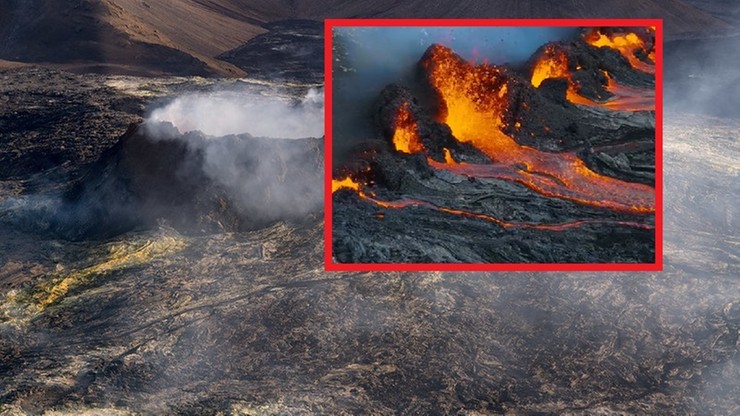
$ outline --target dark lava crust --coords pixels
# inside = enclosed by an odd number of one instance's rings
[[[223,53],[217,57],[224,61],[231,63],[244,70],[248,76],[273,81],[277,80],[315,84],[323,84],[323,48],[324,44],[323,35],[323,22],[297,19],[268,23],[263,26],[270,31],[257,36],[238,48]]]

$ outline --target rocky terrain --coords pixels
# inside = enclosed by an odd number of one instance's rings
[[[303,217],[303,221],[271,221],[252,230],[222,221],[230,216],[202,216],[204,229],[176,222],[176,211],[165,212],[160,222],[141,215],[133,226],[81,238],[58,232],[39,213],[54,214],[60,201],[72,201],[79,184],[95,183],[94,165],[126,158],[114,150],[131,126],[180,95],[220,90],[275,93],[269,66],[240,79],[198,78],[200,72],[245,76],[241,68],[208,59],[236,48],[265,31],[262,23],[295,18],[321,18],[328,8],[336,16],[528,16],[664,16],[675,35],[724,32],[728,24],[679,2],[625,2],[469,2],[447,3],[411,2],[395,8],[382,0],[365,3],[334,2],[205,0],[177,2],[179,26],[162,17],[162,8],[175,2],[103,1],[8,1],[0,3],[0,230],[0,415],[264,414],[645,414],[740,415],[738,244],[738,122],[726,104],[715,106],[711,95],[731,89],[738,71],[719,62],[710,78],[680,72],[666,87],[667,109],[664,133],[664,271],[651,273],[335,273],[324,272],[321,210]],[[142,59],[98,53],[86,59],[61,53],[55,62],[52,51],[76,52],[81,51],[127,51]],[[115,11],[103,37],[91,36],[101,20],[97,7]],[[282,86],[281,94],[300,98],[308,86]],[[678,45],[672,62],[694,64]],[[123,190],[138,196],[151,190],[124,184]],[[19,61],[27,51],[46,68]],[[130,74],[160,75],[174,69],[184,75],[140,78]],[[731,55],[732,49],[721,48],[711,56]],[[108,173],[127,172],[110,162]],[[710,91],[697,102],[693,91]],[[209,22],[206,30],[193,30],[199,22]],[[67,68],[84,76],[47,68]]]
[[[323,53],[324,49],[323,26],[321,22],[309,20],[294,20],[273,23],[264,25],[270,31],[256,37],[249,42],[235,49],[219,55],[219,59],[232,63],[242,69],[249,75],[264,74],[266,68],[270,68],[270,76],[272,80],[284,80],[288,82],[298,82],[323,85]]]
[[[20,151],[3,153],[0,265],[0,373],[0,408],[6,414],[155,413],[204,414],[426,413],[431,414],[580,414],[609,413],[734,414],[738,412],[738,327],[737,188],[737,121],[674,113],[667,121],[665,133],[666,179],[665,272],[658,273],[565,274],[561,273],[324,273],[322,225],[318,219],[303,224],[279,222],[257,230],[193,234],[164,223],[105,238],[74,241],[18,227],[12,216],[18,199],[69,186],[125,133],[129,122],[141,120],[146,104],[187,89],[214,88],[192,79],[91,78],[33,68],[2,72],[3,97],[13,104],[1,106],[2,140]],[[16,122],[18,114],[40,123],[34,126]],[[28,158],[32,148],[43,158]]]

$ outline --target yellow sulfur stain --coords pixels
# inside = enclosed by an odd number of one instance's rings
[[[136,242],[113,243],[107,246],[107,253],[104,249],[103,261],[85,268],[63,275],[41,284],[32,290],[29,303],[34,306],[38,312],[61,299],[73,288],[93,281],[95,277],[107,274],[114,271],[145,264],[153,260],[181,250],[186,247],[186,242],[178,236],[165,235],[157,238]]]
[[[181,239],[170,236],[165,236],[155,240],[148,240],[138,244],[116,243],[109,246],[108,258],[102,262],[74,272],[58,280],[55,279],[56,283],[49,282],[48,284],[38,288],[39,292],[34,296],[35,303],[42,308],[55,302],[67,294],[70,289],[81,284],[90,282],[95,275],[103,275],[113,271],[144,264],[154,259],[179,250],[185,247],[185,242]]]

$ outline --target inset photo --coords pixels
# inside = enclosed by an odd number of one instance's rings
[[[326,23],[326,270],[552,270],[661,270],[662,263],[661,19],[579,20],[372,20],[328,19]]]

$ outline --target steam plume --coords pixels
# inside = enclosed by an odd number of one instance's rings
[[[163,107],[155,109],[149,117],[148,122],[166,121],[171,123],[182,133],[197,130],[207,135],[218,136],[246,133],[258,137],[292,138],[321,137],[323,133],[323,114],[324,108],[323,91],[311,88],[303,98],[298,101],[253,93],[245,93],[226,91],[183,95]]]

